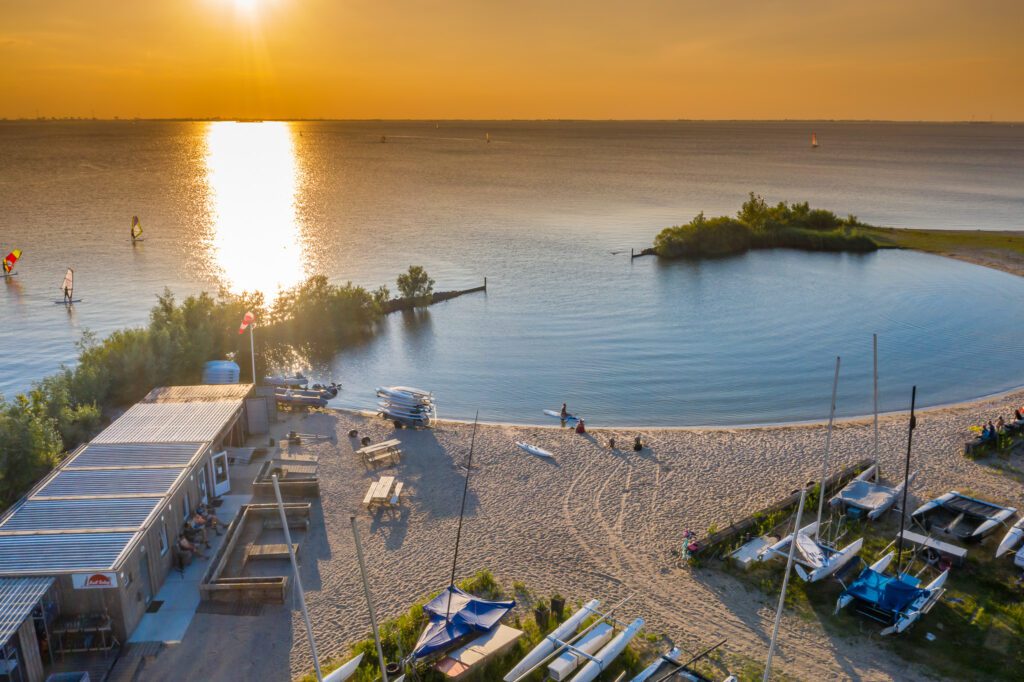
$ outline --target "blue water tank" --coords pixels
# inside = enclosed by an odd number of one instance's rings
[[[210,361],[205,363],[203,375],[203,384],[235,384],[239,383],[240,377],[240,368],[234,361]]]

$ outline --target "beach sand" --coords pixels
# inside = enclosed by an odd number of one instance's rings
[[[665,635],[691,653],[724,639],[727,652],[764,661],[778,593],[764,594],[713,568],[679,568],[671,554],[687,528],[705,535],[709,526],[723,527],[820,477],[826,427],[815,424],[733,429],[644,429],[650,448],[638,453],[630,448],[635,430],[594,428],[586,437],[558,428],[482,424],[478,429],[457,574],[460,579],[486,567],[507,584],[520,580],[539,594],[561,593],[572,601],[599,598],[607,605],[632,594],[620,616],[645,618],[648,631]],[[302,549],[302,576],[321,659],[345,654],[349,644],[369,633],[369,624],[348,516],[358,516],[379,618],[395,618],[415,600],[448,584],[464,477],[456,464],[466,461],[473,425],[445,421],[429,431],[394,430],[389,421],[343,412],[319,412],[275,424],[275,436],[291,430],[336,434],[338,442],[304,445],[301,450],[321,457],[321,499]],[[241,672],[295,677],[311,670],[312,660],[298,609],[285,608],[259,619],[197,614],[182,645],[161,655],[150,679],[173,679],[191,652],[222,640],[229,629],[231,639],[208,673],[211,679],[237,679]],[[1024,403],[1024,393],[920,412],[914,439],[915,497],[926,498],[956,489],[1021,508],[1024,504],[1021,484],[985,464],[969,461],[960,454],[970,426]],[[819,623],[788,615],[783,622],[775,669],[801,680],[924,680],[926,673],[877,643],[877,637],[829,638]],[[833,435],[833,470],[872,454],[872,426],[869,418],[838,423]],[[377,441],[393,437],[401,440],[405,456],[397,466],[368,471],[358,462],[346,433],[353,428]],[[882,478],[900,479],[906,444],[906,415],[886,415],[880,421]],[[360,503],[372,479],[385,474],[399,477],[408,495],[399,515],[381,511],[369,516]],[[554,452],[554,462],[531,456],[514,446],[521,439]],[[605,443],[613,432],[626,449],[610,450]]]

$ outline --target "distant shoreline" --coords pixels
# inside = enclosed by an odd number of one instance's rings
[[[698,119],[681,118],[675,119],[647,119],[553,118],[485,119],[439,118],[283,118],[225,117],[119,117],[111,118],[64,116],[47,117],[0,117],[0,122],[220,122],[347,122],[362,123],[375,122],[390,123],[394,122],[415,123],[537,123],[541,122],[560,123],[805,123],[912,124],[975,125],[1015,125],[1024,124],[1024,120],[993,121],[926,119]]]

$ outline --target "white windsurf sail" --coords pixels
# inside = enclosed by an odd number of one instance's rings
[[[65,294],[68,299],[72,299],[74,291],[74,270],[68,267],[62,283],[60,289]]]
[[[141,236],[143,232],[142,226],[140,221],[137,215],[132,216],[131,231],[131,238],[133,241],[138,240]]]

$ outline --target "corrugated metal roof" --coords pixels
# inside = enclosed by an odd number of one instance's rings
[[[30,499],[45,497],[80,497],[146,495],[162,496],[168,494],[178,478],[186,470],[183,468],[143,469],[84,470],[62,469],[40,489],[33,494]]]
[[[0,535],[0,573],[11,574],[47,573],[70,571],[113,571],[119,557],[135,536],[134,532],[39,535]]]
[[[25,620],[31,613],[35,606],[51,587],[54,581],[53,577],[30,577],[28,578],[0,578],[0,646],[5,645],[17,631]]]
[[[242,405],[241,400],[222,402],[184,403],[137,403],[94,439],[92,443],[157,443],[180,442],[208,442],[214,440],[228,424]]]
[[[71,469],[87,467],[99,468],[114,467],[131,467],[188,466],[202,451],[207,444],[200,442],[192,443],[139,443],[117,444],[89,444],[66,461],[65,468]]]
[[[45,532],[67,530],[115,530],[140,529],[150,515],[162,502],[162,497],[143,498],[87,499],[63,500],[40,500],[30,499],[15,509],[0,526],[0,534],[29,531]]]
[[[253,388],[253,384],[219,384],[217,385],[201,385],[161,387],[153,390],[140,402],[147,403],[217,402],[243,399],[249,395]]]

